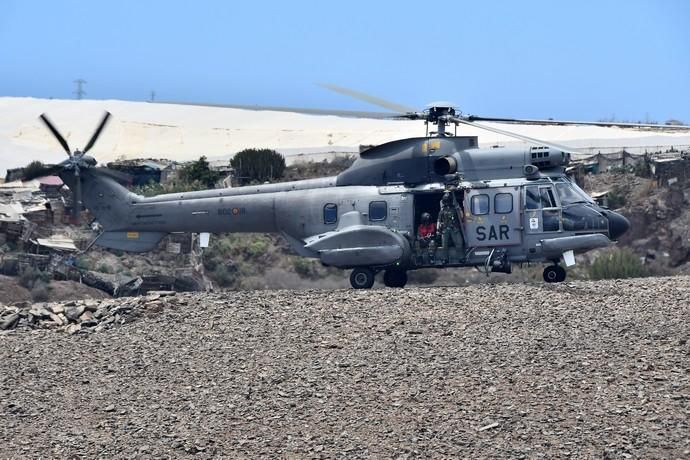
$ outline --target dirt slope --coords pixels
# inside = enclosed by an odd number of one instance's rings
[[[19,330],[0,334],[0,457],[188,457],[348,457],[408,458],[423,457],[470,458],[687,458],[690,446],[690,277],[600,282],[576,282],[553,286],[528,284],[394,290],[273,291],[178,295],[168,309],[143,310],[123,319],[126,323],[105,331],[70,335],[54,330]]]

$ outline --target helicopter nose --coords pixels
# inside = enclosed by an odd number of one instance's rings
[[[620,214],[613,212],[608,212],[607,216],[609,223],[609,234],[611,239],[616,240],[626,232],[630,227],[630,223],[628,219]]]

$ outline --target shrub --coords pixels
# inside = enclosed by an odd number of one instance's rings
[[[645,157],[645,160],[637,162],[634,168],[634,175],[645,178],[651,177],[651,173],[650,164]]]
[[[626,198],[625,194],[622,190],[615,186],[608,194],[608,209],[618,209],[623,207],[626,203]]]
[[[103,263],[98,266],[97,271],[103,273],[112,273],[112,269],[107,264]]]
[[[280,154],[273,150],[267,149],[246,149],[237,153],[230,162],[231,166],[235,169],[235,176],[241,184],[253,182],[263,183],[263,182],[281,178],[283,176],[286,166],[284,157]]]
[[[83,270],[91,270],[91,264],[89,260],[85,257],[80,257],[76,259],[75,264],[74,264],[76,268]]]
[[[202,261],[204,266],[206,270],[210,271],[214,271],[223,261],[221,257],[215,254],[204,252],[202,257]]]
[[[316,274],[313,260],[301,257],[293,258],[293,268],[296,273],[302,278],[313,278]]]
[[[201,184],[202,188],[213,188],[217,182],[221,179],[221,174],[217,171],[212,170],[205,156],[202,156],[196,161],[188,163],[181,168],[179,172],[179,178],[184,182],[188,184],[197,183]]]
[[[592,264],[589,268],[589,277],[594,280],[607,279],[616,279],[648,276],[648,272],[638,256],[631,250],[627,248],[620,248],[599,256]]]
[[[236,282],[238,277],[237,275],[237,271],[234,266],[227,267],[224,265],[218,265],[213,273],[213,277],[220,287],[229,287],[233,286]]]
[[[263,237],[257,236],[257,238],[247,245],[245,249],[248,257],[257,257],[262,255],[266,253],[268,249],[269,242]]]

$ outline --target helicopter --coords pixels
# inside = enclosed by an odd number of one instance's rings
[[[546,263],[542,277],[547,284],[566,280],[566,268],[575,264],[575,254],[611,245],[631,227],[625,216],[597,204],[564,172],[574,149],[480,123],[484,121],[511,124],[577,124],[658,129],[690,129],[687,125],[664,126],[629,123],[492,118],[464,115],[448,103],[435,103],[420,111],[332,84],[327,88],[381,106],[391,112],[354,112],[208,104],[190,104],[382,118],[422,120],[426,127],[426,136],[395,140],[364,150],[350,167],[336,176],[287,182],[167,194],[145,197],[132,193],[122,185],[124,174],[96,166],[97,160],[88,154],[111,117],[107,111],[85,148],[71,152],[66,141],[44,113],[40,118],[69,156],[64,162],[35,171],[30,178],[57,173],[73,192],[76,213],[84,203],[101,229],[94,242],[101,247],[138,253],[153,250],[166,235],[179,232],[204,233],[260,232],[281,234],[298,255],[318,259],[324,265],[350,270],[350,285],[357,290],[373,287],[376,273],[382,271],[384,286],[401,288],[407,284],[407,271],[428,268],[474,267],[485,273],[511,273],[515,264]],[[445,257],[426,256],[416,243],[421,219],[436,221],[446,202],[456,212],[463,241],[434,248]],[[448,129],[463,124],[513,137],[532,144],[521,148],[479,148],[478,136],[459,136]]]

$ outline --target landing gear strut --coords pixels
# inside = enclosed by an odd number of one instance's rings
[[[353,270],[350,277],[351,286],[355,289],[368,289],[372,287],[374,283],[375,275],[374,271],[372,269],[364,267],[358,267]]]
[[[396,288],[400,288],[404,287],[407,282],[407,274],[405,270],[397,269],[389,269],[385,271],[383,281],[384,279],[384,284],[388,287]]]
[[[552,283],[563,282],[566,278],[566,272],[564,268],[560,266],[556,265],[552,265],[546,267],[543,272],[543,277],[544,281],[548,283]]]

